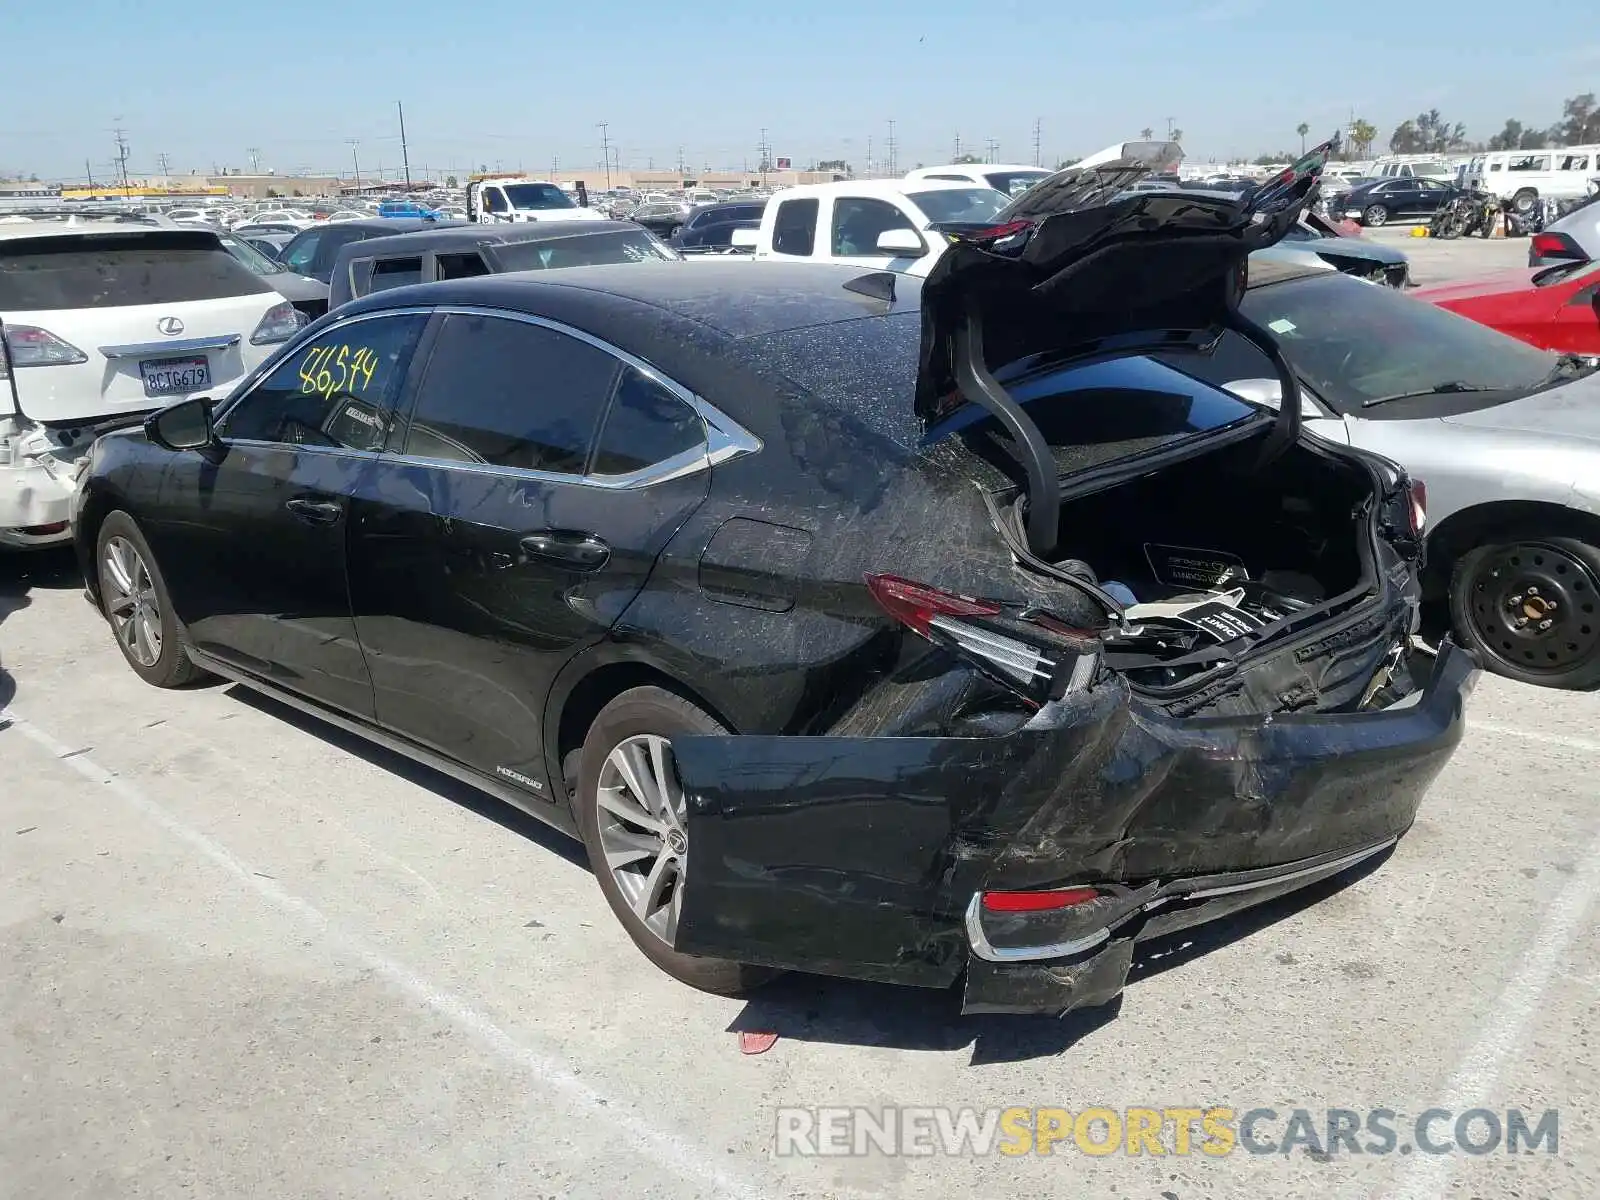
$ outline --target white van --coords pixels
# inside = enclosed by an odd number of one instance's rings
[[[1441,156],[1387,156],[1376,160],[1370,173],[1371,178],[1425,178],[1448,182],[1453,176],[1452,168]]]
[[[1530,211],[1540,198],[1566,199],[1581,198],[1588,193],[1588,180],[1600,171],[1600,145],[1581,145],[1561,148],[1488,152],[1473,156],[1462,171],[1463,181],[1476,177],[1482,179],[1487,189],[1523,213]]]

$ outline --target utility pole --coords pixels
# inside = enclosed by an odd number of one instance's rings
[[[1039,168],[1042,164],[1041,142],[1042,128],[1042,119],[1036,117],[1033,130],[1033,165]]]
[[[352,150],[353,162],[355,174],[355,191],[358,196],[361,192],[361,184],[358,151],[359,139],[355,138],[346,139]]]
[[[961,136],[959,130],[955,133],[954,144],[953,162],[959,162],[961,157],[962,148]]]
[[[1171,140],[1172,134],[1175,127],[1175,118],[1170,116],[1166,118],[1167,130],[1167,140]]]
[[[897,145],[895,135],[895,128],[896,122],[890,118],[887,122],[888,129],[887,150],[887,166],[890,176],[897,175]]]
[[[117,161],[124,191],[129,188],[127,161],[129,153],[129,148],[123,128],[119,127],[114,130],[115,140],[117,148]],[[120,117],[114,119],[121,121]]]
[[[610,149],[608,135],[608,122],[596,123],[602,134],[602,141],[603,163],[605,174],[607,191],[611,190]]]
[[[406,190],[410,191],[412,187],[412,181],[409,167],[408,150],[403,112],[403,104],[397,100],[397,105],[405,178]]]
[[[684,150],[681,145],[678,149],[677,159],[678,163],[678,173],[681,179],[687,172],[687,168],[685,164]]]
[[[157,157],[158,164],[161,175],[165,178],[169,173],[169,156],[165,153],[159,153]]]
[[[869,132],[866,142],[866,151],[865,178],[872,178],[874,169],[873,158],[873,149],[872,136]]]
[[[768,144],[766,127],[762,127],[760,131],[760,139],[758,147],[759,159],[758,164],[761,180],[761,186],[764,191],[766,185],[768,172],[770,168],[770,148]]]
[[[85,166],[87,185],[91,190],[94,186],[94,182],[89,160],[86,157]]]
[[[991,137],[986,140],[986,156],[985,161],[989,163],[995,162],[998,150],[998,142],[996,138]]]

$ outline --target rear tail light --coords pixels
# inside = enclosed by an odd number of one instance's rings
[[[1410,530],[1413,535],[1419,537],[1423,534],[1426,523],[1427,490],[1424,481],[1412,479],[1408,484]]]
[[[291,303],[284,301],[268,309],[249,339],[253,345],[265,345],[286,341],[307,322],[306,315],[295,309]]]
[[[1531,252],[1533,256],[1541,258],[1561,258],[1581,261],[1587,258],[1586,254],[1568,235],[1557,232],[1541,232],[1533,235],[1531,242]]]
[[[1062,693],[1072,681],[1088,677],[1079,664],[1093,643],[1081,630],[1071,630],[1057,621],[1040,620],[1035,609],[1014,617],[998,602],[959,595],[893,575],[875,574],[865,577],[869,592],[886,613],[923,637],[958,654],[1034,706]]]
[[[6,377],[6,362],[16,368],[87,363],[87,356],[79,349],[45,329],[32,326],[7,324],[3,329],[7,353],[0,357],[0,378]]]

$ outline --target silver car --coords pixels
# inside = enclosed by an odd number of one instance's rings
[[[1303,424],[1325,438],[1378,452],[1399,463],[1426,486],[1427,595],[1445,601],[1459,641],[1477,651],[1488,669],[1512,678],[1549,687],[1590,688],[1600,684],[1600,373],[1595,362],[1543,351],[1433,305],[1270,250],[1253,256],[1242,312],[1272,331],[1303,385]],[[1229,335],[1210,357],[1174,356],[1170,364],[1260,403],[1276,405],[1280,386],[1260,352]]]
[[[1530,239],[1529,267],[1538,267],[1575,261],[1579,262],[1600,260],[1600,176],[1590,182],[1591,196],[1586,203],[1562,216]]]

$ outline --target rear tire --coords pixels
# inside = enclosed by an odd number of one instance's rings
[[[782,973],[748,964],[681,953],[671,947],[683,882],[694,861],[687,850],[681,786],[677,785],[670,752],[671,737],[682,735],[725,735],[729,732],[707,713],[681,697],[655,686],[630,688],[607,704],[590,727],[581,752],[575,813],[593,872],[611,909],[637,947],[661,970],[692,987],[716,994],[738,997]]]
[[[132,517],[120,509],[106,516],[97,538],[96,566],[102,610],[113,630],[117,644],[129,666],[146,682],[160,688],[180,688],[208,675],[190,659],[186,646],[186,635],[174,612],[167,586],[146,540]]]
[[[1537,190],[1525,188],[1517,192],[1512,199],[1512,205],[1519,214],[1526,215],[1532,212],[1538,200]]]
[[[1368,227],[1379,227],[1385,225],[1389,218],[1389,210],[1381,204],[1375,204],[1368,207],[1362,214],[1362,224]]]
[[[1449,601],[1452,626],[1462,643],[1478,652],[1487,670],[1514,680],[1546,687],[1579,690],[1600,686],[1600,549],[1577,538],[1529,535],[1476,547],[1457,561],[1450,580]]]

